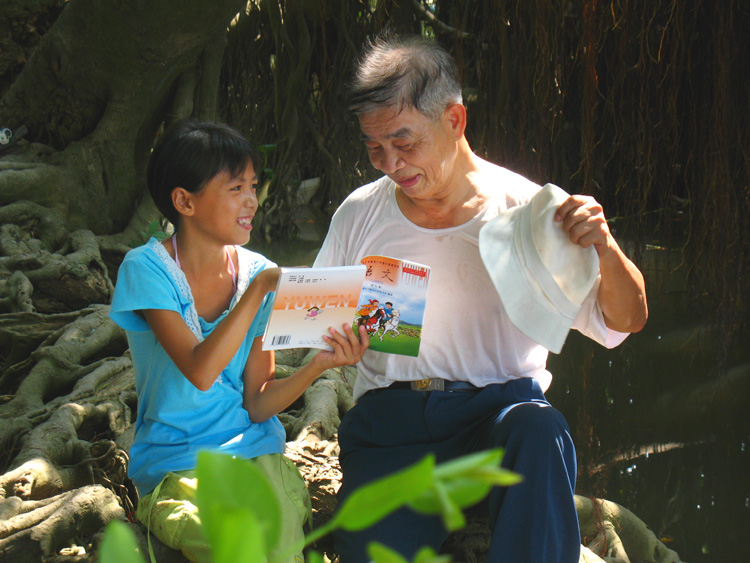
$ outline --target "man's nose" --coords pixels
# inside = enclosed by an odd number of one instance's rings
[[[391,174],[399,170],[404,167],[405,163],[401,156],[396,151],[386,150],[381,154],[377,163],[373,163],[376,168],[387,174]]]

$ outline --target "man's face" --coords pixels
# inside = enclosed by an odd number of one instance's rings
[[[452,187],[452,178],[457,152],[457,138],[446,110],[438,121],[432,120],[413,108],[405,109],[399,113],[391,107],[359,115],[359,120],[364,140],[372,165],[392,179],[409,199],[425,199],[438,198],[450,191]]]

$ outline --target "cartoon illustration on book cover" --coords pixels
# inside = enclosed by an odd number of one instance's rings
[[[307,320],[309,319],[314,321],[315,320],[324,312],[318,306],[314,306],[309,309],[308,308],[307,314],[304,319]]]
[[[429,268],[426,266],[383,256],[367,256],[361,261],[367,268],[361,296],[359,300],[355,322],[357,326],[365,325],[370,337],[370,350],[413,356],[418,356],[429,278]]]

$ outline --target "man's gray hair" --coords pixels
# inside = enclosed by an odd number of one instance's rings
[[[452,56],[435,42],[416,36],[401,37],[393,36],[382,36],[367,45],[362,56],[358,61],[349,99],[349,109],[357,115],[387,108],[394,108],[399,112],[408,108],[414,108],[433,120],[437,120],[449,104],[462,102],[461,86],[457,66]]]

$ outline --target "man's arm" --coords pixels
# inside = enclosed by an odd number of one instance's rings
[[[603,313],[606,324],[610,329],[620,332],[638,332],[643,328],[648,317],[648,310],[643,275],[622,251],[610,231],[600,204],[591,196],[573,195],[560,205],[554,218],[562,223],[562,227],[568,234],[571,241],[583,247],[594,245],[600,260],[601,281],[598,292],[598,301]]]

